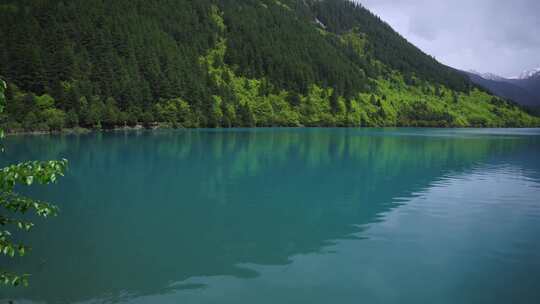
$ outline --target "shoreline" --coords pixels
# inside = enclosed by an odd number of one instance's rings
[[[449,127],[405,126],[392,126],[370,127],[355,127],[323,126],[282,126],[260,127],[251,127],[209,128],[172,128],[164,125],[156,124],[148,128],[140,124],[133,126],[129,126],[110,128],[95,129],[79,127],[75,128],[66,128],[59,131],[32,131],[10,132],[5,132],[5,137],[20,136],[32,136],[55,135],[78,135],[87,134],[95,132],[135,131],[150,130],[186,130],[209,129],[213,129],[217,130],[221,129],[225,130],[244,129],[267,129],[271,128],[294,129],[312,129],[316,128],[329,129],[345,129],[349,128],[360,129],[383,129],[387,128],[400,129],[446,129],[451,130],[468,129],[472,130],[493,129],[498,129],[502,130],[509,129],[540,129],[540,127]]]
[[[51,131],[27,131],[9,132],[5,132],[5,136],[29,136],[52,135],[61,135],[82,134],[86,134],[94,132],[124,131],[145,130],[153,130],[161,128],[157,127],[146,128],[142,125],[134,125],[136,126],[131,126],[117,127],[109,129],[103,128],[105,129],[96,129],[80,127],[74,128],[66,128],[61,130]]]

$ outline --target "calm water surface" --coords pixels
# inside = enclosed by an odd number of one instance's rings
[[[70,171],[57,185],[20,190],[41,199],[56,202],[61,208],[60,216],[46,221],[39,220],[35,232],[21,237],[33,246],[33,251],[27,258],[1,262],[18,271],[32,273],[31,286],[24,289],[0,289],[0,303],[12,300],[18,303],[384,303],[540,303],[540,130],[325,129],[206,130],[112,133],[66,136],[10,137],[4,143],[8,151],[0,156],[2,164],[19,160],[66,158],[70,160]]]

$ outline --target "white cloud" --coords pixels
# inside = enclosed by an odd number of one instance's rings
[[[484,72],[492,72],[507,76],[512,76],[518,74],[523,70],[540,66],[540,0],[515,0],[511,1],[487,0],[357,0],[388,23],[397,31],[414,44],[443,63],[465,70],[472,69]]]

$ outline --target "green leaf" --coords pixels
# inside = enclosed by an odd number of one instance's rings
[[[58,177],[63,176],[64,171],[67,167],[67,160],[40,162],[34,161],[13,165],[0,169],[0,213],[0,226],[12,226],[22,230],[29,231],[34,225],[33,223],[19,220],[12,217],[10,213],[24,213],[30,210],[35,212],[39,216],[46,217],[57,214],[58,210],[56,206],[19,195],[13,191],[17,184],[29,186],[33,185],[34,183],[47,184],[56,182]],[[13,243],[11,231],[5,230],[0,232],[0,255],[4,255],[12,258],[16,256],[25,256],[31,248],[20,244]],[[15,286],[28,286],[28,275],[19,275],[6,272],[0,269],[0,284]],[[5,214],[3,210],[9,211]]]

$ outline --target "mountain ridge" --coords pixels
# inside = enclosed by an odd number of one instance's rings
[[[524,71],[517,77],[511,77],[508,79],[522,79],[522,80],[540,76],[540,67],[539,67]]]
[[[510,99],[524,106],[531,107],[540,107],[540,68],[524,71],[519,78],[506,78],[495,74],[487,73],[481,73],[473,71],[465,72],[473,82],[486,88],[496,95]]]

